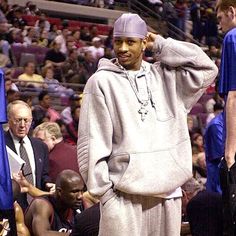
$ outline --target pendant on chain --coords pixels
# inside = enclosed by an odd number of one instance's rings
[[[148,110],[144,107],[146,106],[142,105],[138,112],[139,112],[140,115],[141,113],[141,120],[144,121],[148,112]]]

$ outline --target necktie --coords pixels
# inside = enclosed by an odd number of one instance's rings
[[[20,156],[25,162],[24,166],[22,168],[23,174],[28,182],[32,184],[33,185],[34,185],[32,171],[29,160],[27,152],[24,146],[24,142],[21,138],[20,143]]]

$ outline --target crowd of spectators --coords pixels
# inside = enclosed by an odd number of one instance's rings
[[[218,45],[219,31],[218,33],[217,21],[214,9],[215,5],[215,1],[198,0],[194,1],[190,0],[158,0],[154,1],[150,0],[146,0],[149,6],[155,9],[156,13],[158,13],[164,20],[168,22],[168,27],[170,28],[168,34],[176,38],[181,39],[185,39],[185,33],[188,33],[188,28],[190,28],[190,32],[193,38],[198,41],[209,46],[215,45],[214,46]],[[176,31],[174,27],[175,27],[182,31]],[[178,33],[173,34],[172,30],[173,31]]]
[[[6,0],[1,0],[0,5],[0,66],[5,72],[5,84],[8,103],[20,99],[28,103],[32,110],[33,118],[33,129],[44,122],[55,122],[59,125],[64,141],[72,145],[76,145],[78,136],[78,125],[83,86],[78,89],[77,84],[84,85],[97,68],[97,64],[100,58],[105,57],[110,59],[114,56],[112,48],[112,30],[106,35],[99,35],[96,25],[70,28],[66,20],[60,27],[50,22],[46,14],[40,11],[34,3],[28,1],[25,7],[16,5],[10,6]],[[164,19],[185,32],[187,19],[192,21],[192,36],[208,46],[207,53],[219,67],[221,50],[219,42],[216,18],[214,12],[214,1],[197,0],[193,1],[182,0],[172,1],[150,1],[155,6],[155,10],[162,15]],[[215,89],[214,84],[205,95],[206,99],[198,103],[203,107],[200,112],[203,116],[191,111],[188,117],[189,131],[192,142],[193,156],[193,179],[183,187],[184,193],[188,200],[204,189],[206,184],[207,172],[204,145],[204,134],[206,126],[217,114],[223,110],[224,104]],[[33,46],[45,49],[44,58],[39,62],[35,53],[31,53],[34,57],[27,57],[29,53],[22,53],[17,61],[17,54],[14,48],[18,46],[28,48]],[[92,1],[64,0],[67,2],[85,5],[113,8],[115,1]],[[57,109],[52,105],[51,101],[55,95],[66,100],[64,110]],[[25,15],[38,16],[37,20],[33,26],[28,25]],[[151,62],[156,59],[147,53],[146,59]],[[183,213],[183,220],[187,216],[185,207]],[[27,91],[34,91],[34,97]],[[20,64],[24,60],[24,65]]]

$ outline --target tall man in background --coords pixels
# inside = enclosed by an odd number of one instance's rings
[[[147,24],[138,16],[138,14],[124,14],[114,23],[114,50],[117,58],[100,60],[97,72],[89,79],[84,90],[79,127],[78,154],[79,167],[89,192],[93,195],[100,197],[101,215],[99,235],[104,236],[138,235],[173,236],[180,236],[181,214],[181,187],[192,175],[192,158],[191,147],[187,124],[187,114],[198,100],[217,75],[217,68],[207,55],[196,45],[171,39],[165,39],[159,35],[147,32]],[[142,60],[146,47],[152,48],[158,54],[158,62],[153,65]]]
[[[228,231],[228,235],[236,235],[236,205],[234,199],[236,192],[235,184],[236,182],[236,167],[235,163],[236,143],[236,76],[236,69],[235,65],[236,55],[236,0],[218,0],[216,4],[217,17],[222,31],[226,33],[224,37],[222,49],[221,64],[220,70],[219,93],[224,96],[225,102],[224,127],[224,134],[226,138],[225,143],[224,159],[222,162],[222,166],[220,174],[220,179],[222,192],[224,219],[226,224],[224,228]]]

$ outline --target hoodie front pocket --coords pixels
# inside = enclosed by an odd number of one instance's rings
[[[147,153],[136,153],[130,154],[128,167],[119,181],[114,187],[120,191],[128,193],[148,196],[152,196],[171,193],[178,187],[184,184],[192,175],[191,170],[184,160],[178,161],[178,158],[186,158],[182,156],[177,156],[177,151],[174,149],[169,150]]]

